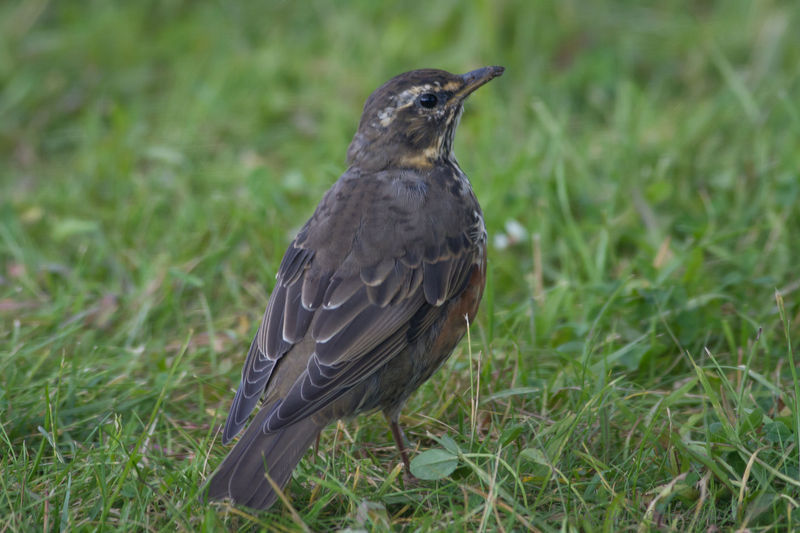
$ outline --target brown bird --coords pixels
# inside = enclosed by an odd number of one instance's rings
[[[446,361],[476,313],[485,285],[486,232],[480,207],[469,182],[453,155],[453,139],[467,95],[504,72],[503,67],[490,66],[460,75],[432,69],[416,70],[396,76],[377,89],[366,101],[358,130],[347,151],[347,170],[328,191],[287,250],[278,271],[277,282],[245,362],[241,380],[224,427],[223,444],[237,436],[262,396],[261,408],[201,493],[201,499],[225,499],[253,508],[268,508],[278,497],[265,475],[284,488],[300,458],[330,422],[381,409],[387,418],[407,471],[409,466],[398,418],[406,399]]]

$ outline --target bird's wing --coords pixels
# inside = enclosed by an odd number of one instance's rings
[[[223,443],[229,442],[243,428],[262,395],[278,360],[290,350],[304,335],[314,310],[298,304],[296,298],[299,287],[301,290],[306,278],[305,273],[313,257],[313,251],[296,247],[294,242],[284,256],[278,271],[276,284],[257,332],[252,342],[243,368],[241,381],[228,414],[222,437]]]
[[[223,436],[230,440],[243,426],[283,356],[305,358],[291,377],[292,383],[283,384],[281,399],[266,407],[271,411],[263,421],[265,431],[277,430],[319,410],[374,372],[433,324],[444,303],[462,291],[479,256],[477,224],[483,225],[479,213],[471,210],[441,211],[438,206],[431,206],[423,186],[409,177],[406,181],[395,176],[371,179],[347,179],[347,173],[325,196],[312,217],[289,248],[279,270],[277,284],[247,358],[240,383]],[[310,334],[314,348],[298,355],[290,349]]]

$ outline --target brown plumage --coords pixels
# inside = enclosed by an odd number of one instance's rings
[[[278,498],[264,474],[284,488],[304,452],[330,422],[381,409],[390,421],[394,437],[408,468],[398,417],[407,398],[443,364],[465,332],[467,321],[475,316],[485,283],[486,234],[480,206],[452,153],[453,136],[467,95],[503,72],[503,67],[488,67],[461,75],[430,69],[412,71],[395,77],[376,90],[366,102],[360,124],[348,151],[348,169],[326,194],[286,252],[262,322],[250,348],[223,433],[224,444],[241,431],[260,399],[262,405],[242,436],[202,490],[202,499],[229,499],[252,508],[267,508]]]

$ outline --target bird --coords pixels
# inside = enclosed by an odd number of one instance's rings
[[[360,413],[384,412],[407,473],[411,470],[398,417],[408,397],[443,365],[465,333],[477,311],[485,287],[487,236],[483,213],[469,181],[453,154],[454,136],[468,95],[505,71],[501,66],[489,66],[458,75],[436,69],[413,70],[391,78],[368,97],[356,132],[347,151],[347,169],[328,190],[284,254],[263,318],[250,346],[222,434],[222,442],[227,445],[246,426],[245,431],[201,490],[200,501],[226,500],[253,509],[266,509],[276,502],[298,462],[326,426],[339,419],[349,419]],[[260,407],[248,425],[248,420],[260,401]]]

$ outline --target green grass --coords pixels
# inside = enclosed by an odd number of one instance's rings
[[[649,8],[634,2],[416,2],[390,8],[369,0],[350,4],[271,2],[66,2],[16,0],[0,6],[0,530],[329,529],[615,531],[800,528],[800,387],[792,348],[800,336],[800,14],[795,1],[660,2]],[[227,451],[217,438],[251,337],[268,298],[281,255],[324,191],[344,169],[345,151],[368,93],[395,73],[433,66],[458,72],[489,64],[506,65],[507,73],[471,98],[455,146],[484,208],[491,239],[516,221],[525,231],[506,246],[491,245],[488,289],[476,324],[447,365],[411,399],[402,419],[418,460],[437,459],[446,467],[438,480],[404,483],[388,429],[380,417],[363,417],[325,430],[318,456],[306,455],[287,490],[294,512],[279,505],[266,514],[197,502],[198,487]]]

